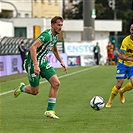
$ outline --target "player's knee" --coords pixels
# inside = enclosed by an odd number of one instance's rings
[[[117,84],[116,87],[118,90],[120,89],[122,85],[121,84]]]
[[[38,91],[34,91],[33,90],[32,95],[36,95],[40,92]]]
[[[34,93],[32,94],[35,95],[36,95],[40,92],[36,92]]]
[[[131,86],[133,89],[133,83],[131,81]]]
[[[60,81],[56,81],[55,83],[54,81],[53,87],[57,89],[58,89],[60,85]]]
[[[39,92],[39,86],[35,87],[32,87],[31,91],[32,95],[37,95]]]

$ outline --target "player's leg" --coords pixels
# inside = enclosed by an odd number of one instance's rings
[[[123,92],[129,91],[133,89],[133,77],[129,78],[131,79],[130,82],[127,83],[124,87],[119,90],[121,93],[125,93]]]
[[[39,85],[34,87],[35,86],[27,85],[27,87],[26,85],[24,89],[21,89],[21,92],[24,92],[28,94],[37,95],[39,92]]]
[[[56,98],[58,94],[58,90],[60,85],[60,82],[56,74],[56,72],[54,68],[52,67],[48,61],[45,61],[40,68],[41,68],[41,73],[40,73],[42,78],[46,78],[50,84],[50,86],[51,84],[49,93],[48,98],[48,103],[47,108],[44,114],[44,115],[48,117],[53,118],[59,119],[59,117],[55,115],[54,107],[55,107],[56,102]]]
[[[16,98],[23,92],[28,94],[37,95],[39,92],[39,86],[34,87],[30,85],[25,86],[25,84],[24,83],[20,83],[20,84],[14,91],[14,97]]]
[[[50,103],[52,101],[53,101],[53,105],[52,106],[48,106],[47,110],[54,110],[54,105],[56,102],[56,97],[57,97],[60,84],[60,82],[57,76],[58,75],[53,75],[49,80],[50,85],[51,84],[50,88],[49,95],[48,95]]]
[[[125,103],[124,93],[123,95],[123,93],[127,91],[130,91],[133,87],[131,82],[128,82],[124,87],[119,90],[120,97],[120,101],[121,103]]]
[[[59,117],[55,115],[54,108],[56,103],[56,99],[57,97],[60,84],[60,80],[59,82],[57,75],[53,75],[49,80],[49,82],[51,85],[48,97],[48,102],[47,111],[45,112],[45,116],[51,117],[54,118],[59,119]]]
[[[124,81],[124,79],[126,76],[125,77],[126,70],[124,65],[120,63],[118,63],[117,66],[116,77],[117,81],[116,84],[112,89],[108,102],[106,105],[106,107],[111,107],[112,105],[112,103],[114,99],[118,93],[118,91],[121,87]]]
[[[119,90],[120,98],[120,102],[123,103],[125,102],[124,94],[122,93],[126,93],[124,92],[129,91],[133,89],[133,67],[131,66],[129,67],[128,68],[128,77],[130,80],[131,81],[127,83],[124,87]]]
[[[28,69],[27,67],[25,68],[29,71],[27,71],[28,73],[28,77],[30,85],[27,85],[27,87],[24,83],[20,83],[20,84],[14,91],[14,97],[17,98],[22,92],[34,95],[37,95],[39,91],[39,85],[40,79],[40,75],[35,75],[34,72],[34,67],[32,66],[31,65]]]
[[[122,80],[117,80],[117,83],[116,84],[112,89],[108,102],[106,105],[106,107],[111,107],[112,105],[112,103],[114,99],[118,93],[118,91],[121,87],[124,81],[124,79],[120,79]]]

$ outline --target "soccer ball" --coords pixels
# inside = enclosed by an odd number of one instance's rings
[[[95,96],[91,99],[90,104],[90,106],[95,110],[99,110],[103,109],[105,104],[104,99],[100,96]]]

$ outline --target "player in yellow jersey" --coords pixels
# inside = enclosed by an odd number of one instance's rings
[[[120,48],[119,58],[117,66],[116,77],[117,81],[115,86],[113,87],[111,92],[110,97],[107,104],[106,103],[106,107],[108,107],[108,108],[112,106],[112,103],[114,99],[119,92],[120,96],[120,102],[123,103],[125,102],[125,99],[123,93],[127,91],[131,91],[129,90],[133,89],[133,24],[131,24],[130,29],[130,35],[127,36],[123,39],[122,44]],[[125,78],[131,79],[130,80],[123,88],[121,88],[123,84]]]

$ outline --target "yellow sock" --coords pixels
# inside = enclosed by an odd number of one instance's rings
[[[109,102],[112,102],[115,97],[118,93],[118,90],[115,85],[112,89],[109,100]]]
[[[132,82],[128,82],[124,87],[119,90],[124,93],[124,92],[129,91],[132,89],[133,89],[133,87],[131,83]]]

